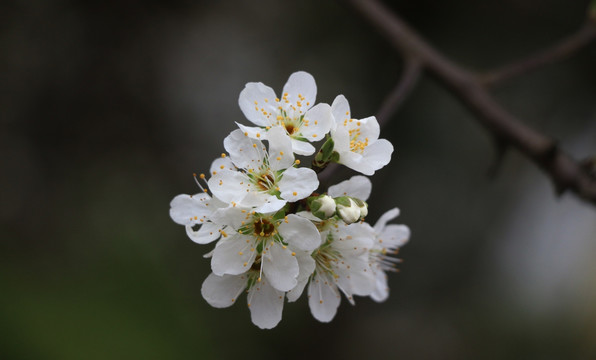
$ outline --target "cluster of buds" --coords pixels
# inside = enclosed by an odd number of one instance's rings
[[[350,224],[364,219],[368,213],[368,205],[365,201],[349,196],[342,196],[335,198],[328,195],[322,195],[309,198],[310,210],[314,216],[322,220],[326,220],[334,216],[337,216],[347,224]]]
[[[274,328],[281,320],[284,301],[295,302],[307,288],[310,311],[316,319],[323,322],[331,321],[336,313],[343,293],[350,303],[354,304],[353,295],[368,296],[379,302],[388,298],[387,271],[395,271],[399,260],[393,256],[409,238],[410,230],[406,225],[387,224],[399,215],[397,207],[388,211],[372,226],[365,221],[368,211],[367,201],[372,189],[371,181],[365,176],[357,175],[321,191],[317,174],[331,163],[339,163],[365,175],[371,175],[389,163],[394,148],[389,141],[379,138],[380,128],[376,118],[352,119],[347,99],[340,94],[331,105],[320,103],[315,105],[316,85],[311,75],[303,71],[291,75],[279,98],[271,88],[261,83],[248,83],[240,95],[239,104],[244,116],[256,126],[239,126],[224,139],[225,154],[213,161],[208,175],[194,176],[201,192],[193,195],[182,194],[175,197],[170,204],[170,216],[177,223],[185,226],[188,237],[198,244],[216,244],[206,256],[211,259],[212,272],[203,282],[202,295],[210,305],[220,308],[231,306],[245,291],[253,323],[261,328]],[[296,155],[307,156],[314,155],[311,167],[302,166]],[[318,152],[312,144],[325,139]]]

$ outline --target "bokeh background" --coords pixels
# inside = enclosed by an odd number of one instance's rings
[[[344,301],[333,323],[323,325],[312,318],[305,299],[285,306],[282,323],[267,332],[253,326],[243,301],[228,309],[213,309],[200,297],[200,285],[209,272],[209,262],[201,257],[212,247],[195,245],[168,216],[169,202],[176,194],[196,192],[192,172],[204,172],[223,149],[222,140],[239,122],[247,123],[237,105],[237,96],[247,81],[261,81],[280,91],[291,72],[305,69],[318,80],[318,101],[331,103],[337,93],[347,96],[355,118],[373,115],[398,79],[403,61],[379,35],[342,1],[78,1],[11,0],[0,3],[0,357],[4,359],[323,359],[596,359],[596,209],[567,194],[557,198],[547,178],[532,164],[515,152],[508,153],[497,177],[486,176],[496,153],[490,137],[450,93],[426,76],[381,133],[397,147],[391,164],[374,175],[369,219],[372,223],[386,210],[397,205],[403,211],[398,222],[410,225],[414,235],[402,251],[401,272],[390,277],[391,298],[381,305],[362,297],[354,308]],[[387,2],[439,49],[458,62],[476,70],[489,69],[537,50],[575,31],[585,21],[587,1],[548,0],[456,1],[402,1]],[[591,45],[569,60],[543,68],[503,84],[494,92],[505,106],[529,124],[554,137],[577,159],[596,154],[596,45]]]

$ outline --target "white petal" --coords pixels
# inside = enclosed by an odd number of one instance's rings
[[[318,188],[319,184],[318,178],[315,172],[311,169],[305,167],[297,168],[291,167],[284,172],[281,179],[278,183],[282,198],[288,201],[293,202],[303,199],[309,196]]]
[[[378,246],[382,243],[384,247],[391,248],[395,248],[400,247],[405,244],[409,240],[410,234],[410,229],[405,225],[390,224],[385,227],[383,232],[377,236]],[[383,242],[379,242],[380,239]]]
[[[377,234],[380,234],[383,230],[387,223],[388,222],[398,217],[400,212],[401,211],[397,208],[392,208],[384,213],[377,221],[374,226],[374,229]]]
[[[281,291],[287,291],[296,286],[299,269],[297,259],[292,255],[292,251],[287,247],[282,247],[282,245],[276,242],[265,245],[262,259],[264,259],[263,268],[263,272],[266,274],[271,286]]]
[[[318,321],[325,322],[330,322],[334,317],[341,300],[339,292],[337,288],[331,280],[317,274],[311,281],[308,289],[309,301],[309,306],[312,314]]]
[[[300,131],[301,135],[312,142],[316,142],[322,140],[332,127],[333,121],[331,113],[331,107],[327,104],[320,103],[308,110],[303,119],[309,122],[307,127],[305,123],[301,126]]]
[[[200,224],[201,219],[205,220],[210,215],[211,211],[206,204],[211,203],[211,198],[208,194],[200,193],[192,196],[185,194],[178,195],[170,202],[170,215],[173,221],[181,225],[189,225]]]
[[[353,170],[357,171],[365,175],[373,175],[375,171],[362,155],[354,152],[348,151],[344,152],[339,153],[340,156],[338,162]]]
[[[375,276],[369,265],[368,256],[352,257],[344,257],[343,264],[338,265],[339,269],[335,272],[339,275],[338,279],[338,286],[345,292],[350,300],[351,295],[357,295],[366,296],[371,294],[375,289]]]
[[[302,71],[292,73],[283,89],[282,97],[287,93],[287,99],[292,103],[299,101],[304,104],[302,106],[306,109],[314,105],[316,99],[317,89],[314,78],[309,73]],[[299,94],[305,99],[303,100],[299,99]]]
[[[356,198],[365,201],[369,198],[372,188],[372,183],[366,176],[357,175],[352,177],[348,180],[343,181],[338,184],[329,187],[328,194],[332,197],[348,196]]]
[[[254,248],[254,239],[247,235],[242,235],[235,233],[235,234],[224,237],[218,242],[214,250],[213,256],[211,259],[211,265],[213,273],[220,276],[227,274],[236,275],[241,274],[249,270],[255,259],[256,255]]]
[[[387,282],[387,275],[382,270],[378,270],[378,272],[375,277],[375,289],[370,295],[373,300],[377,302],[383,302],[388,298],[389,294],[389,290]]]
[[[376,171],[383,167],[389,163],[391,159],[391,155],[394,150],[393,145],[388,141],[384,139],[379,139],[365,148],[363,152],[363,156],[366,162]]]
[[[355,119],[351,124],[354,128],[358,127],[359,133],[358,138],[362,140],[368,137],[369,142],[372,143],[376,141],[379,137],[380,131],[380,127],[377,119],[373,116],[362,119],[358,119],[360,120]]]
[[[258,206],[253,210],[257,212],[264,214],[276,212],[282,208],[287,202],[286,200],[280,199],[272,195],[267,198],[267,199],[264,203]]]
[[[269,87],[260,82],[258,83],[247,83],[245,87],[241,92],[239,98],[239,105],[246,118],[258,126],[267,126],[271,123],[265,114],[263,114],[263,110],[269,113],[277,114],[277,109],[275,106],[275,100],[276,96],[274,91]]]
[[[349,104],[346,98],[342,95],[338,95],[334,100],[331,106],[333,116],[336,124],[343,124],[345,120],[350,120],[351,116]]]
[[[346,152],[350,152],[350,137],[348,129],[343,126],[339,126],[330,132],[334,141],[334,150],[340,153]]]
[[[236,123],[244,135],[247,136],[252,139],[264,140],[266,137],[267,133],[265,129],[258,127],[253,127],[245,126],[239,123]]]
[[[267,138],[269,143],[269,160],[270,168],[275,171],[290,168],[294,163],[294,155],[292,149],[292,141],[290,137],[283,128],[278,126],[270,129],[267,134]]]
[[[319,232],[314,224],[309,220],[294,214],[287,215],[287,220],[282,221],[282,222],[278,228],[280,234],[289,245],[298,249],[310,251],[315,249],[321,244],[321,238]]]
[[[218,209],[211,214],[210,218],[214,223],[219,224],[230,226],[234,229],[238,229],[242,224],[246,217],[246,213],[250,209],[239,206],[229,206],[227,207]]]
[[[227,203],[234,201],[238,201],[245,197],[248,189],[250,193],[249,181],[248,177],[244,174],[238,171],[233,171],[226,169],[219,171],[210,178],[208,182],[209,188],[213,194],[223,201]]]
[[[212,162],[210,169],[210,173],[216,172],[220,171],[224,169],[232,170],[236,170],[236,168],[233,163],[229,156],[225,156],[227,157],[222,157],[218,158]]]
[[[303,155],[305,156],[312,155],[315,151],[316,150],[313,145],[305,141],[297,140],[293,138],[292,139],[292,148],[293,152],[299,155]]]
[[[212,273],[204,281],[201,288],[201,293],[205,300],[212,306],[218,308],[223,308],[231,306],[236,301],[238,297],[245,288],[247,284],[247,280],[245,276],[229,275],[218,276]]]
[[[220,231],[223,226],[215,224],[211,222],[204,222],[198,231],[194,231],[191,226],[186,226],[186,230],[187,234],[192,241],[199,244],[207,244],[215,240],[220,237]]]
[[[249,169],[260,167],[262,159],[265,158],[264,147],[261,141],[253,139],[243,133],[241,129],[236,129],[229,134],[224,140],[224,147],[229,154],[233,162],[238,168]]]
[[[295,287],[287,292],[286,296],[289,302],[294,302],[299,298],[303,291],[310,277],[314,271],[316,264],[309,251],[298,251],[296,254],[296,258],[298,262],[299,268],[299,273],[297,279],[297,283]]]
[[[264,277],[261,282],[257,282],[249,291],[247,298],[248,300],[248,304],[251,314],[251,321],[261,329],[270,329],[276,326],[281,321],[282,315],[284,293],[275,289],[268,283],[268,279]]]

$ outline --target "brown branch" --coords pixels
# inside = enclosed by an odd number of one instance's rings
[[[491,86],[510,79],[540,67],[566,58],[592,42],[596,39],[596,25],[593,21],[589,21],[575,33],[556,44],[533,55],[480,75],[480,80],[484,85]]]
[[[382,126],[386,124],[391,116],[394,114],[413,89],[416,84],[422,69],[422,65],[418,59],[412,57],[406,59],[402,76],[393,91],[391,91],[384,101],[376,115],[380,125]]]
[[[596,182],[580,164],[561,151],[554,140],[524,124],[498,104],[483,85],[473,73],[453,63],[432,47],[399,18],[377,0],[346,0],[379,30],[395,48],[406,56],[418,59],[425,69],[445,86],[450,89],[469,110],[476,115],[477,120],[494,136],[505,144],[513,146],[539,166],[551,179],[559,193],[569,189],[586,201],[596,204]]]

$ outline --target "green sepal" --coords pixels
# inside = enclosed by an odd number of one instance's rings
[[[350,197],[346,196],[342,196],[334,199],[337,205],[341,205],[346,207],[350,207],[351,206]]]
[[[365,204],[365,202],[359,199],[355,198],[352,197],[351,199],[356,203],[358,207],[363,207]]]

